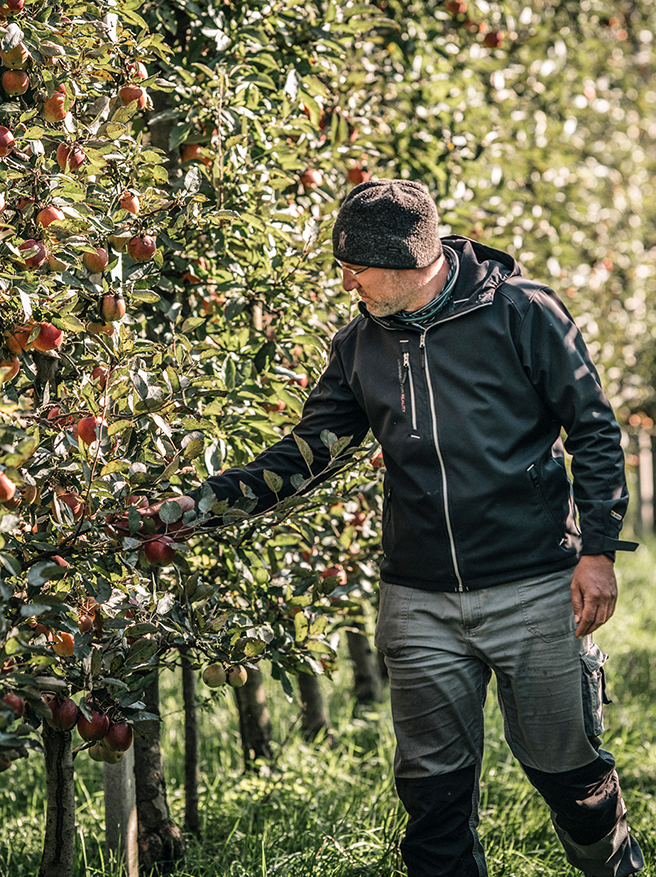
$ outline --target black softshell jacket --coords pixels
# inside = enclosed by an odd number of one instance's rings
[[[524,279],[513,257],[465,238],[450,236],[443,241],[459,254],[460,270],[451,303],[429,329],[393,328],[389,320],[374,320],[365,310],[334,337],[329,364],[307,400],[301,420],[292,432],[309,444],[314,454],[313,473],[322,473],[331,458],[320,436],[324,429],[360,444],[370,427],[382,447],[386,467],[382,529],[381,577],[388,582],[421,589],[447,591],[475,589],[572,567],[580,554],[602,554],[634,545],[617,541],[628,501],[619,428],[581,336],[567,310],[549,287]],[[257,511],[273,506],[275,498],[263,480],[264,469],[284,477],[283,496],[294,492],[290,479],[296,472],[307,477],[307,467],[293,435],[288,435],[241,470],[229,470],[208,480],[219,499],[233,501],[244,496],[239,482],[248,485],[259,499]],[[566,435],[565,447],[572,456],[573,491],[565,469],[560,439],[562,427]]]

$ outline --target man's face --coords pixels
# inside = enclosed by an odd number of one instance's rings
[[[379,317],[388,316],[401,310],[413,311],[428,303],[434,295],[427,292],[426,283],[422,271],[410,269],[388,269],[372,267],[366,268],[348,263],[342,263],[342,286],[347,291],[355,291],[364,303],[371,314]]]

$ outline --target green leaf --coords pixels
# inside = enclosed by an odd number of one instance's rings
[[[277,495],[283,487],[283,479],[277,474],[268,470],[263,470],[263,478],[269,489]]]
[[[292,433],[300,452],[311,472],[311,467],[314,461],[314,456],[312,450],[307,442],[295,432]]]
[[[295,640],[296,642],[300,642],[307,638],[309,627],[309,622],[303,611],[299,611],[294,616]]]
[[[173,523],[177,521],[181,518],[183,513],[179,503],[174,500],[171,500],[162,505],[159,511],[159,518],[166,524]]]
[[[118,434],[124,431],[133,425],[133,421],[129,420],[120,420],[112,423],[107,429],[107,433],[108,437]]]
[[[330,448],[331,457],[336,458],[340,456],[346,448],[348,448],[352,440],[353,436],[344,436],[333,443]]]

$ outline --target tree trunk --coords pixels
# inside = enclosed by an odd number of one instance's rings
[[[265,695],[261,671],[257,668],[249,668],[247,682],[243,687],[235,689],[235,698],[239,714],[239,720],[245,771],[252,769],[254,761],[259,758],[270,759],[272,755],[270,743],[271,735],[270,718]]]
[[[382,698],[382,682],[377,655],[371,648],[368,636],[366,635],[364,625],[358,624],[352,629],[347,631],[347,639],[349,654],[353,665],[354,675],[354,693],[357,707],[380,702]]]
[[[71,731],[62,732],[51,729],[44,721],[42,734],[45,754],[47,807],[45,833],[42,859],[39,871],[39,877],[71,877],[73,868],[75,833],[75,802],[74,771],[71,738]]]
[[[153,867],[163,874],[176,862],[184,860],[186,852],[186,845],[181,829],[170,820],[160,744],[160,730],[158,720],[139,722],[138,730],[146,736],[135,735],[135,770],[139,834],[138,838],[140,867],[148,874]],[[158,675],[147,688],[144,697],[147,711],[159,715],[159,694]]]
[[[301,728],[304,739],[310,741],[315,739],[321,731],[325,730],[328,738],[330,739],[330,720],[323,699],[318,678],[312,675],[300,672],[298,676],[298,681],[302,707]]]
[[[182,652],[182,673],[185,725],[185,829],[199,838],[200,834],[199,811],[198,809],[199,797],[198,789],[200,772],[199,767],[199,740],[198,709],[196,693],[197,687],[197,671],[187,655]]]

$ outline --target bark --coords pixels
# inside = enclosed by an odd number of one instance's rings
[[[261,670],[257,668],[249,668],[247,682],[243,687],[235,689],[235,698],[239,714],[239,722],[245,771],[252,769],[255,760],[259,758],[270,759],[272,755],[270,742],[271,738],[270,718],[265,695]]]
[[[352,662],[354,674],[354,693],[357,707],[380,702],[382,698],[382,680],[377,655],[371,648],[368,636],[366,635],[364,625],[358,624],[352,629],[347,631],[347,639],[349,654]]]
[[[318,678],[315,676],[303,673],[298,673],[298,681],[302,706],[301,729],[304,739],[310,741],[315,739],[321,731],[325,730],[328,738],[330,739],[330,719],[323,700]]]
[[[199,811],[198,807],[199,799],[198,789],[200,773],[199,762],[199,740],[198,707],[196,694],[197,672],[187,655],[182,654],[182,673],[185,725],[185,829],[199,838],[200,832]]]
[[[44,721],[42,736],[45,754],[47,807],[45,833],[42,859],[39,871],[39,877],[71,877],[73,868],[75,833],[75,801],[74,772],[71,739],[71,732],[62,732],[51,729]]]
[[[160,728],[158,720],[139,722],[139,731],[145,736],[135,735],[135,772],[139,833],[138,837],[140,866],[147,875],[153,868],[159,873],[165,873],[173,869],[174,864],[185,859],[186,846],[182,830],[170,820],[160,744]],[[157,674],[152,683],[147,687],[144,698],[147,711],[159,715],[159,690]]]

